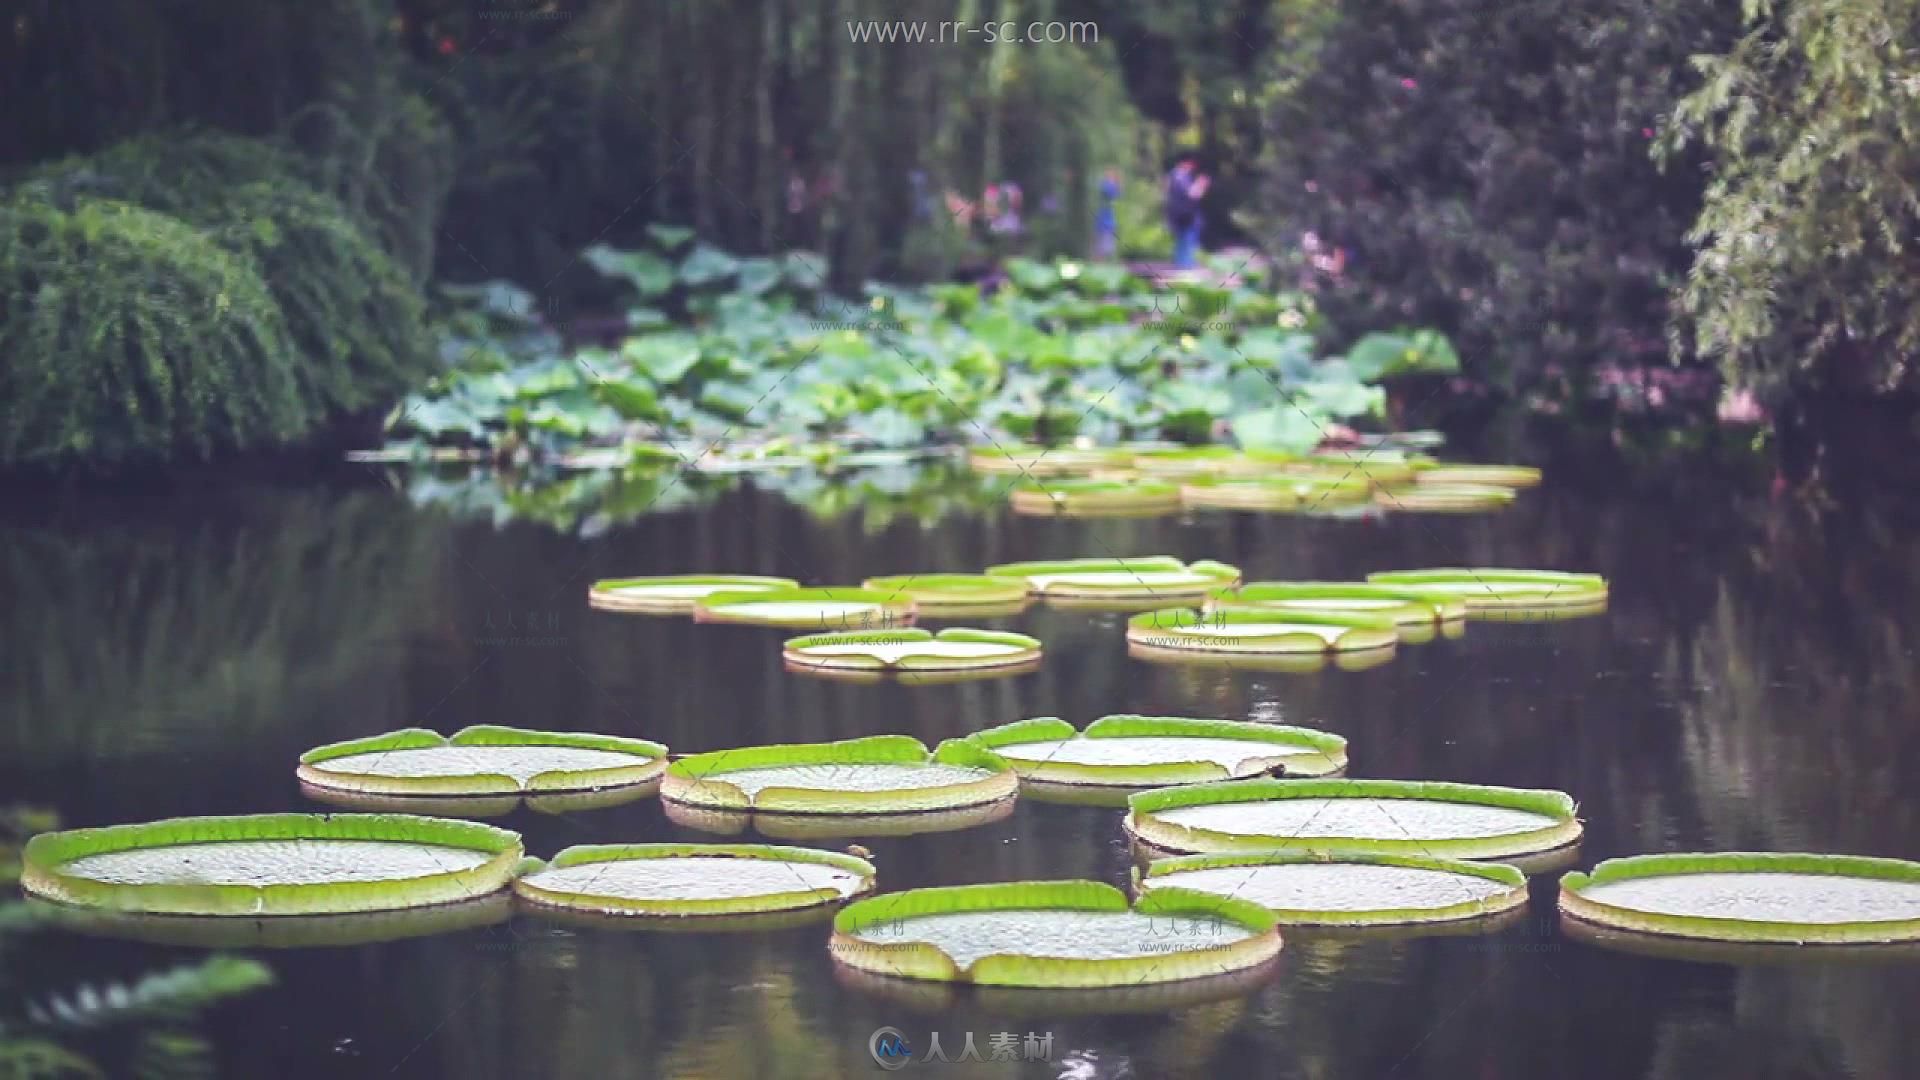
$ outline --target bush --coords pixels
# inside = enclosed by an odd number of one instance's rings
[[[0,464],[117,466],[207,458],[220,452],[282,443],[305,432],[315,419],[295,368],[295,352],[279,308],[250,259],[227,250],[203,233],[171,217],[118,201],[77,197],[61,205],[29,189],[0,202],[0,402]]]
[[[303,401],[318,423],[398,399],[433,369],[435,349],[425,325],[424,300],[404,270],[351,217],[345,205],[302,180],[302,157],[261,141],[216,134],[190,134],[129,140],[91,157],[69,159],[36,171],[25,186],[53,204],[79,198],[109,198],[173,216],[256,267],[279,309],[296,361],[291,367]]]

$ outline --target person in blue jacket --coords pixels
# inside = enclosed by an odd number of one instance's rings
[[[1109,168],[1102,179],[1099,190],[1100,200],[1094,223],[1093,258],[1102,260],[1114,258],[1117,253],[1117,219],[1116,202],[1122,188],[1118,170]]]

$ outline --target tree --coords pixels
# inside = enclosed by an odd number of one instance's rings
[[[1748,32],[1724,53],[1694,58],[1703,82],[1678,104],[1660,145],[1671,156],[1702,144],[1713,154],[1703,208],[1688,238],[1699,250],[1681,296],[1676,338],[1719,360],[1728,379],[1773,394],[1816,387],[1886,391],[1914,385],[1913,353],[1920,347],[1920,283],[1915,232],[1920,206],[1920,56],[1912,45],[1920,31],[1920,4],[1912,0],[1744,0]]]

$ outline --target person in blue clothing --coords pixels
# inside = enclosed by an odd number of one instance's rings
[[[1100,200],[1094,223],[1093,258],[1102,260],[1113,259],[1117,253],[1117,221],[1116,202],[1121,190],[1119,170],[1109,168],[1102,179],[1099,190]]]
[[[1197,172],[1196,159],[1191,155],[1183,155],[1166,178],[1165,211],[1168,228],[1174,238],[1174,264],[1177,269],[1191,269],[1196,265],[1201,225],[1200,203],[1210,182],[1208,177]]]

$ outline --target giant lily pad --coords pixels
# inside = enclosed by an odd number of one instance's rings
[[[1000,801],[1017,793],[1017,778],[1003,760],[970,744],[949,739],[930,754],[922,742],[909,736],[876,736],[837,742],[763,746],[691,755],[669,765],[660,794],[665,801],[722,810],[825,814],[888,813],[950,809]]]
[[[1147,1015],[1163,1016],[1178,1010],[1242,999],[1266,983],[1281,964],[1277,955],[1273,960],[1224,972],[1175,981],[1116,986],[1049,988],[998,986],[905,979],[838,964],[832,965],[836,983],[853,990],[920,1013],[948,1015],[966,1003],[989,1014],[1010,1016]]]
[[[1039,483],[1020,483],[1011,488],[1009,499],[1012,510],[1023,514],[1076,516],[1112,516],[1153,515],[1175,511],[1181,507],[1180,489],[1171,483],[1109,479],[1062,480]]]
[[[1585,614],[1604,609],[1608,598],[1608,583],[1598,574],[1491,568],[1442,568],[1423,570],[1378,572],[1367,576],[1370,583],[1462,599],[1472,616],[1510,618],[1536,613],[1547,615],[1558,613]]]
[[[1049,447],[1026,444],[1009,444],[1002,446],[976,447],[969,452],[969,465],[975,471],[992,474],[1019,474],[1031,476],[1053,476],[1088,472],[1094,469],[1125,463],[1129,456],[1123,451],[1112,449],[1089,449],[1066,446]]]
[[[592,791],[645,784],[659,778],[666,768],[668,749],[661,744],[616,736],[538,731],[479,724],[447,737],[426,729],[403,729],[381,735],[320,746],[302,754],[297,774],[304,784],[356,793],[398,796],[471,796]]]
[[[597,581],[590,587],[589,600],[592,607],[613,611],[653,613],[683,613],[693,611],[698,601],[717,592],[745,592],[798,589],[799,582],[786,578],[743,575],[681,575],[672,576],[620,578]]]
[[[512,887],[518,896],[538,905],[611,915],[670,917],[709,916],[766,913],[835,904],[873,889],[875,870],[870,863],[850,855],[806,848],[760,845],[679,844],[629,844],[621,845],[582,845],[565,849],[548,862],[525,868]]]
[[[783,654],[787,663],[793,666],[860,670],[925,671],[975,670],[992,668],[1029,667],[1041,657],[1041,642],[1031,637],[1015,633],[964,628],[947,628],[936,635],[922,629],[906,628],[895,630],[817,634],[787,640]]]
[[[1736,852],[1637,856],[1601,862],[1592,873],[1568,872],[1561,881],[1560,908],[1568,916],[1618,929],[1696,939],[1784,944],[1849,944],[1920,941],[1920,862],[1842,855]]]
[[[1168,600],[1201,596],[1212,590],[1239,582],[1239,568],[1205,559],[1189,565],[1167,555],[1117,559],[1084,559],[1003,564],[987,567],[987,575],[1025,579],[1030,591],[1050,600],[1061,598]]]
[[[926,810],[889,813],[820,814],[722,810],[669,801],[661,805],[667,819],[677,825],[719,835],[736,836],[751,830],[773,839],[812,842],[930,834],[965,830],[1001,821],[1014,813],[1016,800],[1004,798],[998,801],[944,810]]]
[[[1307,473],[1295,475],[1190,480],[1181,487],[1181,499],[1186,506],[1208,508],[1264,510],[1293,510],[1367,499],[1373,487],[1361,476],[1342,477]]]
[[[1528,896],[1527,877],[1515,867],[1418,855],[1339,851],[1303,850],[1185,856],[1151,862],[1143,873],[1135,869],[1136,889],[1145,893],[1167,886],[1245,899],[1271,910],[1283,925],[1370,926],[1442,922],[1483,918],[1525,906]]]
[[[697,600],[694,615],[696,621],[745,623],[759,625],[827,630],[853,630],[910,624],[917,613],[913,602],[895,594],[850,587],[825,587],[749,592],[720,592]]]
[[[1488,485],[1422,483],[1411,487],[1379,491],[1373,499],[1378,504],[1401,512],[1469,513],[1500,509],[1514,502],[1515,494],[1511,488]]]
[[[1199,446],[1149,450],[1134,454],[1130,466],[1142,474],[1159,477],[1191,477],[1215,475],[1236,469],[1249,467],[1241,452],[1229,446]],[[1272,455],[1270,459],[1276,462],[1284,459],[1284,455]]]
[[[1551,851],[1573,845],[1582,834],[1572,799],[1562,792],[1449,783],[1382,780],[1261,780],[1255,779],[1159,789],[1132,795],[1124,827],[1136,839],[1161,850],[1184,853],[1241,853],[1250,851],[1340,848],[1385,853],[1497,859]]]
[[[837,914],[829,948],[837,961],[860,970],[903,978],[1007,986],[1052,987],[1122,986],[1191,979],[1263,964],[1277,956],[1281,943],[1272,914],[1246,901],[1169,888],[1146,894],[1130,908],[1124,894],[1107,884],[1089,881],[1035,881],[910,890],[858,900]]]
[[[1240,653],[1170,650],[1130,643],[1126,646],[1129,657],[1155,665],[1190,669],[1197,666],[1233,672],[1311,674],[1332,670],[1351,672],[1370,670],[1391,662],[1398,652],[1395,647],[1340,652],[1280,653]]]
[[[1442,463],[1420,471],[1416,481],[1421,484],[1452,485],[1456,484],[1497,486],[1509,488],[1525,488],[1537,486],[1541,479],[1541,471],[1537,468],[1525,466]]]
[[[1392,488],[1414,483],[1422,469],[1422,462],[1393,452],[1369,450],[1333,451],[1311,455],[1290,467],[1298,471],[1349,479],[1363,479],[1377,488]]]
[[[1207,612],[1184,609],[1162,609],[1136,615],[1128,621],[1127,640],[1133,649],[1192,653],[1283,654],[1364,651],[1393,648],[1400,635],[1391,617],[1371,613],[1220,608]]]
[[[1400,627],[1416,627],[1465,620],[1468,608],[1463,600],[1420,591],[1359,582],[1259,581],[1209,593],[1204,609],[1270,609],[1278,611],[1317,611],[1355,613],[1384,616]]]
[[[518,833],[472,822],[404,815],[337,815],[267,814],[229,817],[193,817],[47,833],[32,838],[24,850],[22,884],[30,894],[58,902],[135,912],[235,916],[338,914],[404,908],[474,898],[506,887],[524,854]]]
[[[944,574],[943,573],[873,577],[862,583],[864,589],[888,594],[913,603],[920,614],[929,618],[954,614],[1010,614],[1021,610],[1028,601],[1028,592],[1022,583],[984,574]]]
[[[1290,776],[1325,776],[1346,768],[1346,740],[1335,734],[1297,727],[1218,719],[1110,715],[1092,722],[1082,734],[1061,719],[1050,717],[1022,720],[975,733],[967,739],[1003,757],[1021,778],[1023,793],[1114,794],[1173,784],[1204,782],[1260,775],[1279,770]]]

